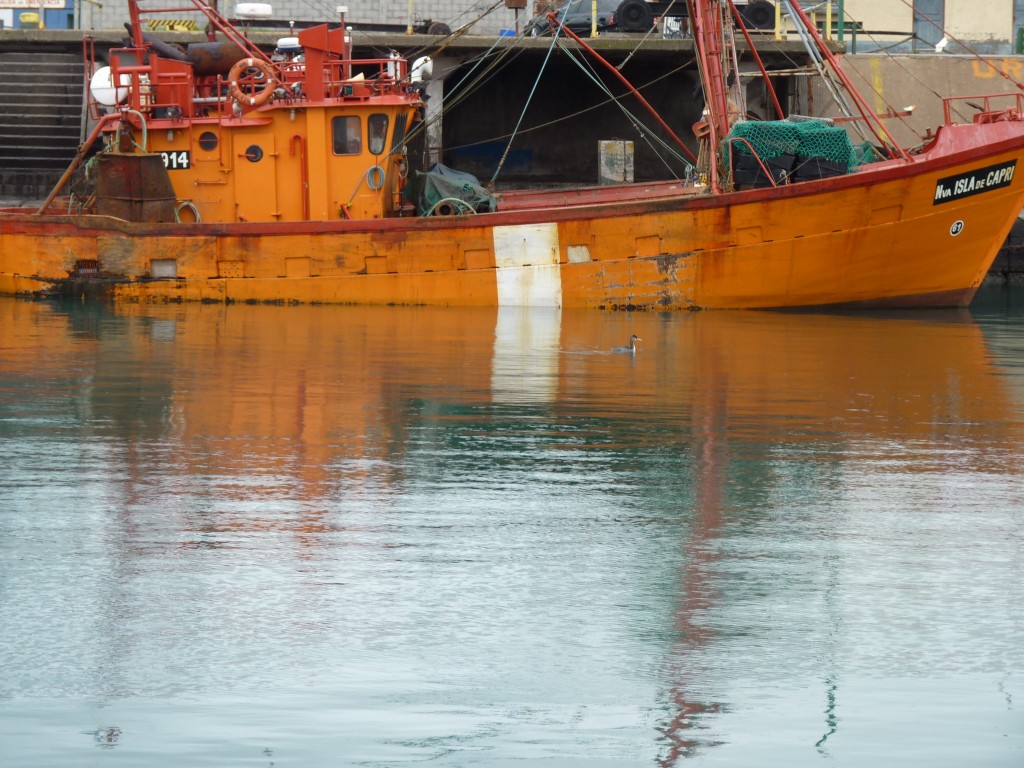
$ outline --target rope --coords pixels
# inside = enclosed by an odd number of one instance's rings
[[[122,112],[132,114],[138,117],[141,123],[142,133],[142,143],[141,147],[132,137],[132,144],[143,153],[148,153],[148,131],[145,117],[141,112],[130,109],[123,109]],[[121,126],[123,121],[119,121],[115,133],[115,142],[120,142]]]
[[[365,175],[367,185],[370,189],[375,191],[380,189],[383,185],[385,180],[385,174],[380,165],[374,165],[368,169]]]
[[[194,223],[201,223],[201,216],[196,206],[190,201],[181,201],[175,208],[175,221],[182,224],[180,216],[181,211],[187,209],[191,211],[194,217]]]
[[[629,93],[618,96],[614,96],[566,116],[558,118],[523,129],[518,133],[524,134],[550,127],[569,120],[575,120],[581,116],[608,105],[614,101],[620,101],[629,97]],[[693,63],[692,59],[677,67],[661,75],[642,86],[638,87],[638,90],[643,90],[678,72],[685,70]],[[508,138],[511,134],[505,134],[492,138],[450,147],[450,149],[462,149],[490,143],[495,140]]]
[[[622,63],[615,68],[621,71],[634,55],[655,31],[658,25],[654,24],[651,28],[638,42],[636,46],[632,49],[622,62]],[[672,0],[662,15],[662,19],[667,16],[678,0]]]
[[[552,41],[546,54],[526,102],[495,171],[489,183],[493,185],[502,169],[510,151],[512,144],[526,114],[541,78],[559,38],[559,34],[562,27],[562,21],[560,20],[559,25],[552,37]]]
[[[488,51],[479,57],[472,68],[445,96],[443,107],[436,115],[419,123],[407,134],[406,141],[411,140],[443,118],[451,110],[483,84],[489,76],[495,74],[500,64],[516,50],[513,46],[503,50],[473,82],[469,83],[464,90],[460,90],[475,70],[488,59],[492,52],[500,43],[503,39],[497,38]]]
[[[658,137],[643,123],[617,98],[613,95],[607,85],[598,77],[596,72],[586,59],[582,58],[563,44],[561,48],[580,69],[596,84],[599,89],[610,97],[609,101],[615,104],[627,118],[639,136],[647,143],[673,176],[678,179],[678,176],[654,145],[652,139],[656,141],[675,158],[683,163],[689,173],[693,172],[693,166],[682,155],[678,153],[666,142]]]
[[[385,175],[381,166],[375,164],[367,169],[360,177],[355,186],[345,206],[351,206],[361,185],[365,182],[368,188],[373,191],[377,191],[383,186],[385,179]],[[379,175],[380,181],[375,187],[370,174]]]
[[[906,0],[900,0],[900,2],[912,10],[913,15],[928,22],[946,37],[962,47],[969,53],[990,66],[997,73],[1020,89],[1024,90],[1024,83],[1020,82],[1009,75],[968,45],[951,34],[931,18],[922,12],[916,9],[911,3]]]

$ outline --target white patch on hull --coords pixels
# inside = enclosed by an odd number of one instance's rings
[[[562,300],[558,234],[557,225],[553,223],[494,227],[493,234],[498,300],[500,306],[561,307]]]
[[[592,261],[588,246],[584,245],[571,245],[567,247],[567,255],[569,263],[587,263]]]

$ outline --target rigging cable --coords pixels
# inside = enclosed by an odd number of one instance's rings
[[[570,37],[610,71],[612,75],[620,81],[630,92],[648,111],[657,122],[682,150],[684,154],[696,161],[694,155],[686,145],[638,90],[617,70],[603,57],[569,28],[565,28],[568,35]]]
[[[846,117],[853,118],[853,111],[847,100],[830,75],[822,57],[816,46],[796,14],[793,8],[792,0],[783,0],[789,11],[789,15],[794,22],[795,29],[801,40],[811,60],[813,65],[836,104]],[[855,121],[854,126],[863,139],[868,140],[867,136]]]
[[[893,152],[906,162],[912,159],[903,147],[892,141],[879,117],[869,105],[840,66],[837,59],[814,28],[809,19],[799,4],[793,4],[792,0],[786,0],[792,11],[796,14],[807,33],[820,47],[820,53],[826,59],[831,70],[839,80],[842,86],[855,103],[864,120],[872,132],[891,154]]]
[[[998,67],[985,57],[965,43],[949,33],[939,24],[930,17],[917,9],[910,3],[906,0],[899,0],[906,6],[912,10],[913,15],[927,22],[934,27],[950,40],[962,47],[969,53],[990,66],[998,74],[1013,84],[1019,89],[1024,90],[1024,83],[1018,81]]]
[[[800,5],[794,5],[793,0],[785,0],[797,30],[807,49],[816,63],[816,67],[840,108],[852,122],[852,126],[863,139],[871,144],[871,139],[860,123],[866,124],[872,135],[883,145],[891,145],[898,154],[908,159],[905,150],[894,142],[878,117],[839,68],[838,63],[827,49],[819,49],[817,33],[812,34],[810,22]],[[852,99],[861,117],[857,118],[842,91]]]
[[[755,46],[747,28],[733,0],[727,0],[734,18],[734,25],[740,29],[764,80],[765,85],[775,110],[777,119],[784,120],[784,113],[778,98],[775,88],[765,67],[760,55]],[[743,108],[746,113],[745,98]]]
[[[513,142],[533,98],[552,53],[558,41],[559,35],[562,29],[562,21],[560,18],[558,27],[552,37],[552,41],[549,47],[523,109],[492,177],[489,184],[493,185],[502,169],[510,151]]]
[[[474,70],[487,59],[490,53],[500,42],[502,38],[498,38],[486,54],[478,58],[471,71],[464,76],[445,97],[442,109],[429,119],[421,122],[407,134],[407,138],[413,138],[440,120],[460,103],[473,93],[485,82],[500,71],[499,65],[515,51],[517,55],[522,52],[511,48],[505,50],[492,60],[489,64],[474,80],[462,88]]]
[[[576,112],[560,117],[520,130],[520,135],[550,127],[569,120],[574,120],[587,113],[601,108],[613,101],[618,101],[626,98],[628,94],[613,96]],[[637,89],[643,90],[674,74],[685,70],[696,62],[692,59],[677,67],[662,74]],[[508,138],[509,133],[493,138],[456,146],[451,148],[457,149],[482,145],[498,139]]]
[[[638,41],[636,45],[616,68],[621,71],[640,48],[644,44],[657,28],[657,24],[654,24],[648,32]],[[668,6],[662,14],[662,18],[666,17],[678,0],[671,0]]]
[[[674,158],[682,162],[686,168],[688,174],[694,171],[693,165],[665,141],[659,137],[623,104],[619,98],[614,96],[607,84],[600,79],[593,67],[562,43],[561,48],[569,55],[571,60],[597,85],[598,89],[610,97],[609,101],[614,102],[626,117],[639,136],[644,139],[673,176],[678,179],[678,175],[654,145],[655,141],[671,154]]]
[[[870,30],[858,33],[876,45],[878,50],[886,53],[896,66],[923,88],[928,91],[940,101],[944,99],[943,95],[939,93],[922,81],[896,57],[888,54],[888,50],[913,39],[913,35],[902,42],[884,47]],[[793,69],[798,70],[804,68],[793,57],[785,53],[780,54],[790,63]],[[955,106],[951,104],[951,111],[960,119],[967,122],[968,118]],[[852,60],[844,58],[845,62],[859,74],[866,84],[870,82],[853,64]],[[916,134],[917,132],[903,116],[896,115],[907,129]],[[881,97],[876,86],[870,84],[871,90]],[[845,17],[853,22],[852,14],[846,12]]]

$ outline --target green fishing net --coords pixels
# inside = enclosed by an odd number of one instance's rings
[[[821,158],[853,168],[865,161],[865,151],[856,152],[845,130],[821,120],[805,119],[799,120],[736,122],[729,134],[729,151],[749,155],[752,149],[763,160],[769,160],[782,155],[793,155],[804,158]]]
[[[480,212],[497,210],[496,199],[479,182],[473,175],[436,164],[427,172],[412,172],[404,193],[406,199],[415,204],[419,215],[441,214],[450,212],[460,214],[472,211]]]

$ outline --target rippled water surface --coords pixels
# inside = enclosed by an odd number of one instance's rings
[[[992,287],[967,312],[831,315],[748,313],[650,314],[252,306],[124,306],[0,301],[0,764],[15,766],[679,766],[1022,766],[1024,744],[1024,294]],[[636,356],[608,352],[633,332],[643,338]]]

